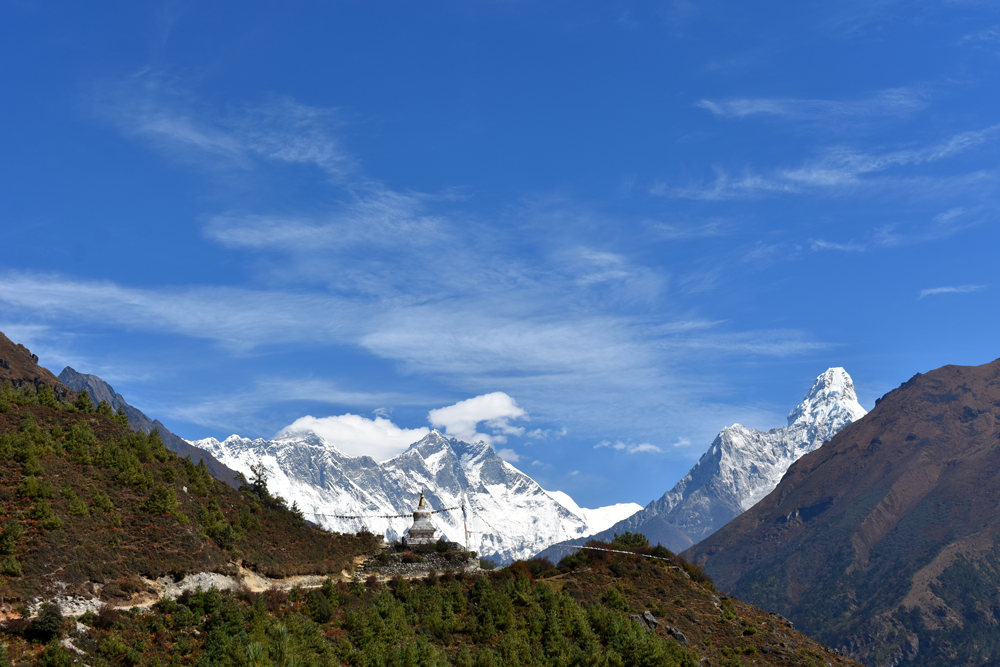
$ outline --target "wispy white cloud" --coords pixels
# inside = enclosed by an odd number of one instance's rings
[[[725,236],[733,233],[735,226],[732,221],[720,218],[713,218],[708,220],[697,222],[664,222],[652,220],[644,221],[644,225],[660,240],[682,240]]]
[[[216,287],[199,287],[152,289],[127,288],[107,281],[83,281],[67,279],[57,275],[8,272],[0,282],[0,300],[13,310],[53,319],[97,322],[146,330],[159,330],[201,339],[213,340],[235,349],[245,350],[276,342],[328,342],[346,339],[366,317],[358,306],[344,299],[318,294]]]
[[[919,297],[921,299],[928,296],[951,293],[966,293],[975,292],[984,289],[986,285],[964,285],[960,286],[948,286],[925,289],[921,290]]]
[[[959,40],[959,44],[978,43],[991,42],[1000,41],[1000,25],[996,25],[986,29],[965,35]]]
[[[648,443],[631,443],[620,441],[603,440],[593,447],[596,449],[607,447],[619,451],[623,451],[629,454],[644,453],[661,453],[662,449],[655,445]]]
[[[821,157],[794,168],[779,169],[769,174],[757,174],[750,172],[735,176],[716,168],[716,178],[711,184],[676,187],[663,182],[655,183],[650,192],[655,195],[710,201],[739,198],[824,191],[842,191],[869,185],[865,177],[899,167],[915,167],[944,160],[996,140],[1000,135],[1000,123],[981,130],[959,133],[934,144],[919,149],[907,149],[878,153],[843,147],[827,149]]]
[[[363,193],[334,212],[319,216],[239,214],[234,212],[209,217],[205,227],[205,235],[225,246],[232,248],[312,254],[362,245],[409,247],[425,247],[444,242],[447,238],[442,218],[425,213],[425,196],[414,193],[405,194],[383,189]]]
[[[758,115],[776,116],[793,120],[823,121],[844,120],[860,120],[884,116],[897,116],[912,113],[927,107],[926,95],[914,88],[896,88],[878,92],[868,97],[849,101],[786,98],[741,98],[722,101],[702,100],[696,105],[724,118],[742,118]]]
[[[238,431],[245,436],[255,435],[270,436],[275,432],[276,425],[262,415],[265,410],[284,403],[307,403],[358,408],[390,404],[397,406],[422,406],[437,399],[431,396],[393,392],[374,392],[353,390],[330,380],[305,377],[262,377],[237,390],[230,390],[214,395],[193,391],[187,392],[182,396],[130,396],[129,400],[140,409],[159,418],[176,420],[227,433]],[[389,410],[378,408],[373,411],[376,418],[390,419]],[[100,376],[107,378],[102,370]]]
[[[839,243],[831,242],[821,239],[810,240],[810,245],[813,250],[832,250],[848,252],[863,252],[867,250],[866,246],[862,244],[850,243]]]
[[[335,180],[343,180],[355,170],[354,160],[341,148],[332,128],[338,121],[336,110],[311,107],[286,98],[276,98],[260,104],[228,109],[222,112],[210,109],[167,77],[144,72],[127,81],[97,88],[93,100],[96,111],[128,135],[140,138],[171,154],[193,162],[245,169],[251,168],[257,160],[265,160],[316,166]]]

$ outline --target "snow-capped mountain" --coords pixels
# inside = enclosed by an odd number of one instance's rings
[[[590,510],[579,507],[563,492],[546,492],[534,480],[500,458],[490,446],[482,442],[470,444],[432,432],[400,454],[380,464],[370,457],[350,457],[313,432],[286,433],[272,440],[242,438],[234,435],[221,442],[212,438],[191,442],[250,478],[250,466],[262,462],[267,470],[269,491],[299,505],[308,519],[338,532],[356,532],[363,527],[392,541],[404,535],[413,518],[371,518],[375,515],[411,515],[423,490],[433,510],[467,506],[466,519],[459,509],[432,514],[437,529],[450,541],[465,543],[464,522],[467,518],[471,549],[502,562],[528,558],[555,542],[592,535],[642,508],[633,503]],[[366,519],[340,518],[336,515],[362,516]]]
[[[640,511],[597,535],[598,539],[609,539],[626,531],[644,533],[654,544],[659,542],[673,551],[682,551],[703,539],[755,504],[774,489],[792,463],[805,454],[818,448],[846,426],[864,416],[866,412],[858,402],[852,379],[843,368],[829,368],[817,378],[802,402],[789,413],[787,426],[764,432],[737,424],[723,429],[697,463],[672,489]],[[566,553],[558,548],[544,554],[554,559]]]

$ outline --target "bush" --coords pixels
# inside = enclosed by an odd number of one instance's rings
[[[558,562],[557,566],[560,570],[577,568],[587,563],[587,555],[581,550],[564,557]]]
[[[649,543],[648,538],[644,535],[640,533],[634,533],[627,531],[620,535],[615,532],[611,545],[615,547],[623,548],[638,547],[648,547]]]
[[[156,486],[143,504],[141,508],[148,513],[156,515],[168,515],[177,510],[178,502],[174,490],[161,486]]]
[[[55,496],[55,487],[47,481],[43,482],[33,475],[28,475],[22,481],[18,488],[19,493],[25,497],[34,500],[41,498],[51,498]]]
[[[61,633],[64,620],[62,613],[58,605],[49,602],[42,605],[39,610],[37,618],[32,622],[32,629],[50,638],[58,636]]]
[[[100,491],[93,493],[92,500],[95,506],[105,512],[110,513],[114,511],[114,506],[111,500],[107,495]]]
[[[0,574],[11,576],[20,576],[22,572],[21,566],[18,560],[13,556],[8,556],[2,561],[0,561]]]
[[[619,589],[615,587],[611,587],[606,592],[603,599],[606,605],[614,609],[618,609],[624,611],[628,611],[629,607],[628,602],[626,598]]]
[[[80,411],[86,413],[94,413],[94,407],[93,402],[88,392],[84,391],[79,392],[73,405]]]
[[[327,622],[333,617],[333,607],[327,595],[320,589],[314,589],[308,593],[305,606],[309,616],[314,622],[322,624]]]
[[[58,642],[54,641],[49,643],[38,657],[36,664],[39,667],[72,667],[74,661],[67,650],[61,646]]]
[[[129,646],[120,638],[116,636],[109,636],[100,642],[97,652],[109,658],[118,658],[123,657],[129,652]]]
[[[113,420],[115,415],[112,406],[105,400],[101,400],[98,404],[96,408],[96,413],[110,420]]]
[[[0,554],[7,555],[15,553],[18,541],[21,537],[23,532],[22,528],[19,522],[15,519],[11,519],[6,522],[2,531],[0,531]]]
[[[117,623],[120,618],[120,612],[113,607],[107,604],[103,604],[98,610],[96,615],[93,619],[93,627],[104,629],[110,628]]]

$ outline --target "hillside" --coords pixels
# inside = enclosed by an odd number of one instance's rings
[[[858,402],[852,379],[842,367],[829,368],[817,377],[799,405],[792,409],[787,418],[787,426],[763,431],[736,424],[723,429],[688,474],[661,497],[637,512],[595,535],[595,539],[612,540],[615,534],[630,532],[643,534],[653,543],[659,543],[674,551],[681,551],[702,540],[751,507],[775,487],[791,464],[805,454],[816,449],[846,426],[866,414]],[[554,546],[539,555],[555,558],[565,555],[577,541]]]
[[[295,511],[260,485],[249,484],[243,494],[213,479],[205,467],[167,451],[156,431],[148,434],[130,431],[123,411],[115,414],[105,402],[94,408],[85,392],[72,405],[59,402],[49,385],[26,384],[19,390],[6,383],[0,389],[0,496],[4,518],[0,535],[1,611],[7,613],[32,597],[57,593],[125,600],[145,587],[140,580],[169,575],[179,578],[190,572],[236,572],[236,563],[256,572],[273,575],[338,573],[352,568],[354,555],[373,549],[374,539],[332,534],[310,528]]]
[[[808,633],[871,665],[974,665],[1000,663],[1000,421],[1000,360],[977,367],[948,366],[914,377],[879,400],[870,414],[849,426],[820,449],[800,459],[768,497],[684,555],[702,564],[721,588],[755,604],[780,611]]]
[[[36,660],[46,665],[70,665],[71,656],[91,665],[296,665],[517,667],[569,665],[674,667],[776,665],[857,665],[795,631],[787,621],[735,600],[719,596],[698,569],[662,550],[636,549],[660,560],[591,550],[573,558],[559,571],[543,561],[520,562],[491,574],[433,573],[423,579],[332,581],[310,590],[252,592],[246,589],[227,593],[210,590],[159,601],[148,613],[106,612],[82,616],[83,627],[65,622],[60,629],[67,634],[61,646],[52,642],[44,650],[40,630],[8,622],[8,655],[16,665]]]
[[[59,373],[58,380],[75,392],[87,391],[95,404],[105,401],[116,411],[120,409],[124,410],[132,430],[147,433],[157,430],[162,441],[167,448],[182,458],[189,457],[195,462],[203,460],[210,473],[217,479],[235,488],[239,486],[236,480],[237,473],[217,460],[209,453],[192,445],[171,432],[158,420],[153,420],[140,410],[131,405],[109,384],[96,375],[81,373],[68,366]]]
[[[13,388],[20,388],[30,385],[36,390],[45,385],[51,388],[58,399],[64,401],[71,401],[76,398],[76,393],[66,386],[53,374],[47,369],[38,365],[39,358],[23,345],[14,343],[0,331],[0,383],[9,382]]]

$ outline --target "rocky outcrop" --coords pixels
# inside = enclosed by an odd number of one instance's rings
[[[14,343],[2,333],[0,333],[0,383],[9,382],[17,389],[30,384],[37,389],[46,384],[53,389],[56,398],[63,401],[72,401],[77,394],[59,380],[52,372],[38,364],[39,358],[23,345]]]

